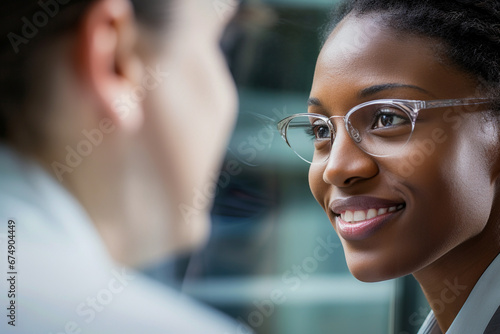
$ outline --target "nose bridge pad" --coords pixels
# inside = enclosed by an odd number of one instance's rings
[[[362,138],[359,131],[355,128],[349,120],[347,126],[348,124],[348,130],[351,137],[356,143],[360,143],[362,140]]]

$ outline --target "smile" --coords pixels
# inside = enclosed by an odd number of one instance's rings
[[[401,200],[380,198],[369,196],[355,196],[346,198],[335,198],[329,205],[330,212],[334,215],[332,222],[340,236],[347,241],[358,241],[366,239],[373,235],[384,226],[401,216],[406,206],[406,202]]]
[[[380,208],[372,208],[365,210],[355,210],[357,211],[347,210],[340,214],[340,218],[344,221],[350,223],[360,222],[367,220],[389,213],[395,212],[403,209],[405,206],[404,204],[400,204],[395,206]]]

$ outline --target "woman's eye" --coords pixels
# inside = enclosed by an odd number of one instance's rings
[[[330,132],[329,128],[325,125],[324,124],[318,125],[314,125],[313,123],[312,130],[313,134],[316,139],[329,139],[330,137]]]
[[[313,123],[308,127],[306,131],[309,136],[313,139],[315,140],[326,139],[330,139],[330,131],[329,127],[325,124],[323,123],[319,124],[315,124]]]
[[[307,125],[305,129],[307,135],[313,140],[317,140],[330,139],[330,129],[326,123],[325,122],[325,121],[320,120],[316,120]]]
[[[400,125],[406,124],[408,122],[408,118],[401,111],[397,111],[393,109],[389,108],[378,109],[376,116],[375,114],[374,128],[382,128]]]

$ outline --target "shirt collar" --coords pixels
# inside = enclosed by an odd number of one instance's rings
[[[488,267],[477,282],[463,306],[447,332],[447,334],[460,334],[483,333],[498,307],[500,302],[500,281],[498,278],[500,275],[500,253]],[[442,334],[433,312],[431,311],[421,327],[418,334]]]
[[[466,301],[449,329],[447,333],[453,334],[466,333],[483,333],[498,307],[500,303],[500,281],[498,278],[500,275],[500,255],[497,256],[484,272],[474,287]]]
[[[436,319],[433,312],[431,311],[420,328],[417,334],[442,334],[442,333],[439,327]]]

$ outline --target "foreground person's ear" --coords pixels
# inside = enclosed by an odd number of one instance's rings
[[[133,90],[140,82],[142,75],[142,62],[136,50],[137,36],[137,29],[131,4],[126,0],[99,0],[90,6],[82,19],[78,32],[76,52],[77,68],[79,76],[99,107],[97,112],[103,113],[100,117],[110,118],[118,126],[127,130],[135,130],[141,125],[143,116],[142,106],[125,97],[133,94]],[[125,105],[118,101],[130,101]]]

